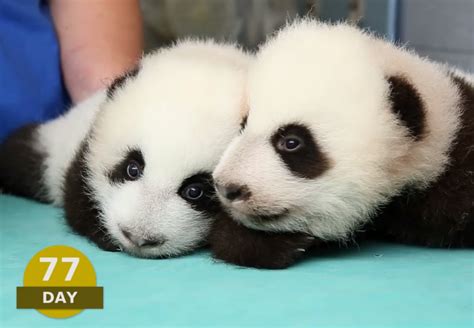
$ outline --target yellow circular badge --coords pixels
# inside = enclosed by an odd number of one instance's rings
[[[23,281],[24,287],[17,287],[17,308],[34,308],[46,316],[54,318],[65,318],[73,316],[88,308],[103,308],[103,287],[97,287],[95,271],[89,259],[80,251],[72,247],[59,245],[45,248],[34,255],[25,269]]]

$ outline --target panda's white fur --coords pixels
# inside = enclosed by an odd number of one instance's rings
[[[87,99],[76,105],[63,115],[55,119],[40,125],[37,130],[36,148],[46,155],[43,164],[45,168],[43,177],[44,191],[43,198],[57,206],[62,206],[64,192],[63,188],[66,171],[71,163],[81,143],[86,136],[91,126],[96,114],[99,110],[102,104],[106,99],[106,90],[101,90]]]
[[[252,194],[247,199],[230,201],[220,192],[220,198],[235,220],[252,229],[283,232],[287,231],[308,233],[324,240],[346,240],[361,224],[366,223],[381,206],[407,186],[423,189],[435,181],[445,170],[450,161],[448,155],[460,126],[461,104],[459,89],[449,76],[448,68],[345,24],[329,25],[310,20],[303,20],[291,24],[271,38],[262,46],[250,68],[247,93],[250,112],[245,130],[229,146],[213,175],[216,183],[224,187],[231,185],[246,186]],[[305,179],[291,174],[269,141],[279,128],[287,123],[301,123],[309,127],[328,163],[328,169],[315,179]],[[390,109],[390,85],[386,79],[390,76],[400,76],[416,87],[424,105],[426,130],[421,141],[413,141],[407,129]],[[278,219],[260,219],[269,216],[278,216]]]
[[[107,91],[102,91],[75,107],[62,117],[35,128],[31,149],[44,160],[36,164],[42,168],[41,195],[37,193],[32,196],[65,207],[67,220],[77,232],[86,236],[105,249],[117,247],[136,256],[149,257],[172,256],[192,250],[205,242],[213,218],[204,208],[196,209],[179,194],[183,181],[199,173],[211,174],[226,146],[237,134],[246,109],[243,102],[247,68],[251,56],[232,45],[220,44],[210,41],[197,41],[187,40],[169,48],[161,49],[144,57],[137,72],[124,77]],[[140,151],[145,162],[142,176],[135,181],[111,181],[111,174],[131,149]],[[146,240],[160,238],[159,245],[142,247],[131,240]],[[32,195],[29,191],[19,190],[19,194]]]

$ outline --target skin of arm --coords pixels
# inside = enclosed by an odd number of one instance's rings
[[[50,8],[60,47],[61,63],[65,84],[73,102],[76,103],[86,98],[98,90],[106,87],[114,78],[135,66],[143,52],[143,35],[142,18],[138,0],[50,0]]]

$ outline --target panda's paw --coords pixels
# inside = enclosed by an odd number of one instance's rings
[[[262,233],[256,246],[266,254],[257,260],[258,267],[272,269],[281,269],[286,268],[294,264],[298,260],[304,256],[307,250],[315,244],[315,238],[301,233],[271,233],[258,232]]]
[[[286,268],[293,264],[304,255],[306,251],[317,242],[317,238],[301,233],[272,233],[254,230],[245,227],[239,224],[227,216],[223,215],[216,220],[212,229],[209,240],[213,256],[217,259],[241,266],[271,269],[281,269]]]

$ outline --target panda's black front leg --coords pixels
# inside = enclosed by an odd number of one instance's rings
[[[0,193],[6,193],[31,198],[43,202],[49,202],[44,181],[45,160],[47,155],[45,151],[40,149],[38,138],[38,124],[29,124],[14,131],[4,142],[0,144]]]
[[[228,215],[222,214],[216,220],[211,230],[209,241],[214,258],[241,266],[270,269],[280,269],[287,268],[304,255],[305,251],[319,242],[315,237],[301,233],[273,233],[249,229],[231,219]]]

